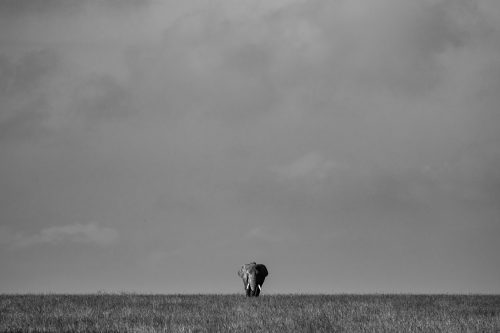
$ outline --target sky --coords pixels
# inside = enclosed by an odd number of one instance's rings
[[[107,292],[172,293],[244,293],[237,269],[252,261],[265,264],[270,272],[262,293],[500,293],[500,38],[500,3],[496,0],[180,0],[1,0],[0,9],[0,293],[82,293]]]

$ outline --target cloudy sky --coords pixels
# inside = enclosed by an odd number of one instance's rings
[[[242,264],[254,261],[266,264],[270,272],[264,288],[267,293],[420,292],[441,293],[500,293],[500,3],[496,0],[194,0],[184,1],[94,0],[1,0],[0,9],[0,292],[97,292],[226,293],[243,292],[236,272]]]

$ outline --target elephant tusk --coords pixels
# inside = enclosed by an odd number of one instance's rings
[[[258,287],[261,292],[262,288],[260,284],[259,283]]]

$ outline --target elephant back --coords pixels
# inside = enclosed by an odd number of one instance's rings
[[[265,277],[269,274],[267,269],[265,265],[261,264],[257,264],[256,263],[255,268],[259,273],[262,277]]]
[[[242,266],[238,272],[238,275],[243,278],[245,276],[249,274],[253,274],[258,273],[259,276],[264,277],[268,276],[270,274],[269,273],[265,265],[261,264],[257,264],[254,262],[251,263],[243,265]]]

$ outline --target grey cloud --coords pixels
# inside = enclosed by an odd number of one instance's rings
[[[93,122],[104,120],[108,120],[125,117],[130,114],[133,102],[127,89],[110,75],[95,75],[78,83],[74,90],[69,108],[75,110],[76,113],[83,118]]]
[[[127,9],[128,10],[133,9],[137,10],[149,5],[151,1],[147,0],[140,1],[134,0],[107,0],[103,1],[95,0],[88,0],[84,1],[74,0],[25,0],[21,1],[13,0],[4,0],[0,2],[0,12],[6,16],[56,14],[62,15],[77,14],[85,8],[92,6],[114,11]]]
[[[218,145],[217,159],[236,158],[233,164],[244,165],[247,157],[257,158],[253,166],[265,170],[298,160],[312,151],[323,151],[326,159],[352,167],[347,173],[365,172],[361,166],[389,172],[418,163],[417,169],[429,165],[434,168],[453,156],[463,142],[474,136],[483,125],[471,126],[473,122],[492,112],[497,100],[492,92],[497,84],[493,78],[490,86],[483,84],[483,71],[492,64],[488,57],[495,52],[484,47],[491,40],[476,8],[467,2],[438,1],[418,3],[388,0],[375,3],[342,1],[333,3],[316,2],[300,3],[251,19],[228,16],[215,10],[204,10],[184,17],[166,31],[162,45],[131,46],[125,53],[126,66],[130,73],[120,80],[108,74],[85,74],[61,90],[68,100],[59,104],[57,117],[67,117],[69,127],[81,120],[92,123],[121,119],[123,114],[138,119],[162,120],[170,131],[169,141],[185,143],[172,146],[182,156]],[[476,90],[481,85],[481,107],[473,112],[460,106],[463,101],[462,92]],[[479,49],[486,51],[484,58],[466,64],[467,53]],[[456,84],[458,74],[468,72],[469,83]],[[478,105],[478,96],[470,100],[471,108]],[[23,120],[29,130],[36,123]],[[49,99],[49,103],[59,99],[54,92]]]
[[[359,8],[344,1],[333,4],[314,2],[284,7],[273,13],[248,20],[229,17],[215,11],[202,11],[184,17],[166,31],[163,45],[144,47],[140,45],[132,46],[126,53],[127,65],[131,75],[127,84],[119,83],[110,75],[95,76],[75,83],[75,101],[64,107],[83,110],[89,114],[108,119],[125,112],[134,98],[136,112],[147,114],[155,113],[185,116],[193,113],[227,122],[244,122],[268,115],[276,110],[290,107],[305,115],[321,112],[345,115],[355,121],[373,105],[389,103],[391,98],[416,98],[419,91],[429,93],[446,79],[447,74],[436,55],[445,52],[448,46],[454,48],[464,47],[469,31],[478,30],[475,26],[459,20],[463,18],[454,12],[464,12],[469,16],[476,15],[473,7],[446,2],[415,4],[408,2],[387,1],[371,5],[361,2]],[[103,90],[89,98],[90,91]],[[129,97],[128,102],[122,103],[123,97]],[[329,120],[336,121],[332,115]]]
[[[103,227],[95,223],[82,224],[77,223],[68,225],[46,227],[39,232],[31,235],[18,232],[15,233],[4,228],[5,234],[2,239],[2,243],[7,244],[14,249],[21,249],[46,244],[50,244],[55,245],[67,243],[78,243],[104,245],[108,245],[118,240],[118,234],[116,230],[108,227]]]
[[[0,122],[0,141],[21,140],[37,138],[43,131],[42,123],[46,119],[46,115],[39,111],[40,109],[46,107],[46,104],[42,98],[33,101],[24,108],[16,108],[13,113],[4,118],[4,120]]]
[[[58,69],[59,60],[56,53],[48,50],[42,50],[28,53],[19,60],[15,62],[4,56],[0,62],[0,72],[1,78],[0,95],[1,99],[0,104],[0,140],[32,138],[37,136],[43,132],[42,123],[48,116],[49,98],[48,92],[46,88],[48,82],[55,76]]]
[[[498,201],[500,190],[500,138],[490,138],[471,142],[456,153],[440,171],[442,176],[441,185],[450,195],[454,196],[463,203],[473,205],[481,204],[498,208],[500,202]]]
[[[287,165],[282,166],[275,168],[275,170],[279,177],[282,178],[291,180],[310,179],[314,181],[321,181],[330,173],[335,166],[335,162],[331,160],[326,160],[322,155],[317,152],[312,152],[303,156]]]
[[[63,11],[61,12],[71,11],[78,8],[82,6],[83,1],[71,0],[63,1],[65,0],[30,0],[22,1],[10,0],[0,1],[0,11],[3,15],[10,16],[14,15],[39,14],[54,11]]]
[[[16,62],[4,56],[0,64],[1,68],[2,84],[0,94],[2,98],[0,104],[2,110],[0,114],[0,140],[5,141],[11,139],[20,140],[38,138],[42,135],[46,137],[66,127],[73,128],[79,128],[83,124],[91,128],[98,122],[102,120],[114,120],[126,117],[134,110],[134,105],[129,87],[110,74],[78,73],[75,79],[74,69],[68,68],[59,54],[55,51],[44,50],[29,53]]]
[[[4,98],[10,95],[21,94],[33,91],[43,83],[43,79],[52,74],[57,69],[58,63],[58,55],[54,52],[48,49],[47,49],[30,52],[17,61],[13,61],[6,56],[2,56],[0,63],[0,71],[2,78],[2,94]]]

